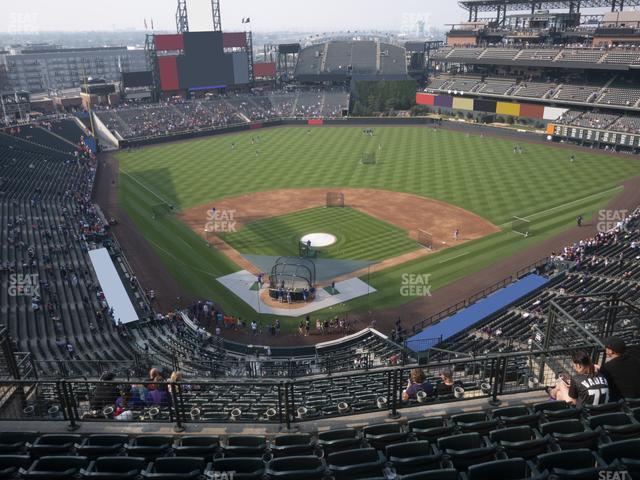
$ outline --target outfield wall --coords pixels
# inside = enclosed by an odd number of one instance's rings
[[[493,114],[546,121],[551,121],[556,120],[569,109],[565,108],[559,108],[527,103],[500,101],[489,99],[474,98],[462,96],[440,95],[420,92],[416,94],[416,104],[432,107],[437,107],[459,111],[472,112],[483,114]]]
[[[299,125],[312,126],[335,125],[430,125],[438,122],[438,120],[424,117],[409,117],[405,118],[389,117],[366,117],[362,118],[352,118],[318,119],[314,120],[304,119],[292,119],[276,120],[265,122],[259,122],[248,124],[241,124],[220,128],[205,129],[168,135],[160,137],[142,137],[134,139],[122,140],[118,142],[120,148],[136,147],[201,137],[238,132],[283,125]]]

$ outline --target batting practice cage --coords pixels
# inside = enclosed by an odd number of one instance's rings
[[[344,193],[340,192],[327,192],[326,197],[326,207],[345,207],[345,198]]]
[[[517,234],[521,235],[526,238],[533,234],[532,227],[532,222],[524,218],[513,216],[512,219],[512,231]]]
[[[361,164],[366,165],[375,165],[376,163],[376,153],[374,152],[363,152],[361,159]]]
[[[429,249],[429,250],[433,250],[433,238],[431,233],[424,230],[418,230],[418,233],[417,240],[419,244]]]
[[[287,302],[290,296],[291,301],[296,302],[306,301],[312,299],[315,294],[316,271],[315,264],[310,258],[285,257],[281,257],[277,259],[272,268],[269,277],[269,296],[280,301]]]

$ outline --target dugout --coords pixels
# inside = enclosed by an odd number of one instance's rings
[[[269,275],[269,296],[276,300],[280,298],[286,301],[287,296],[290,292],[292,301],[297,302],[301,302],[305,300],[305,294],[308,301],[314,298],[315,294],[316,271],[315,264],[310,258],[288,257],[279,257],[274,264]]]

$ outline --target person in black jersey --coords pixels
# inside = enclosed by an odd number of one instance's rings
[[[577,351],[572,356],[572,361],[576,374],[572,376],[568,392],[569,402],[574,404],[578,407],[585,405],[599,405],[609,402],[609,385],[606,377],[600,373],[596,372],[596,368],[587,352],[583,351]]]
[[[617,337],[606,338],[604,342],[607,361],[601,368],[600,373],[608,380],[611,396],[611,401],[617,401],[621,399],[627,399],[640,398],[640,360],[626,353],[626,344],[621,338]]]
[[[596,372],[596,368],[587,352],[583,351],[577,351],[572,356],[572,362],[576,373],[571,377],[564,372],[559,372],[555,387],[546,387],[551,399],[566,401],[579,407],[585,404],[597,405],[609,402],[609,389],[607,380],[603,375]]]

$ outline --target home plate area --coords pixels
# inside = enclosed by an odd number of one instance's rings
[[[268,290],[265,284],[259,292],[256,288],[256,276],[246,270],[242,270],[216,279],[219,282],[250,306],[258,313],[294,317],[303,316],[322,309],[328,308],[365,295],[376,292],[374,288],[357,278],[353,278],[335,283],[335,294],[330,293],[331,288],[318,288],[314,299],[305,303],[298,303],[292,304],[271,302],[264,299],[264,291]]]

